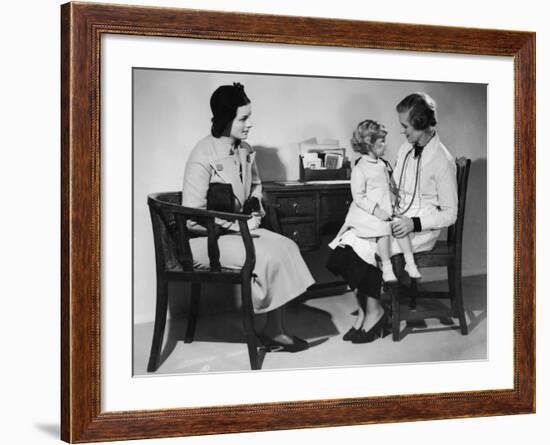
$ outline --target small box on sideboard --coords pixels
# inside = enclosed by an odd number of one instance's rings
[[[350,164],[347,159],[343,161],[341,168],[334,169],[330,169],[322,168],[318,169],[304,168],[303,155],[299,155],[299,177],[300,181],[337,180],[346,180],[350,178]]]

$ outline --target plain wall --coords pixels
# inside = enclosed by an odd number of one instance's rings
[[[247,141],[257,149],[257,159],[260,175],[263,181],[297,179],[299,143],[311,137],[337,139],[353,160],[356,156],[348,142],[358,121],[368,118],[382,122],[388,129],[386,158],[393,163],[400,145],[404,142],[394,105],[411,92],[423,91],[433,96],[438,104],[440,138],[455,157],[465,156],[472,161],[464,234],[464,275],[486,274],[486,140],[486,86],[481,84],[467,84],[287,76],[229,73],[212,73],[170,70],[133,69],[134,125],[134,322],[152,321],[154,317],[155,301],[155,270],[153,237],[146,196],[154,192],[180,190],[186,161],[195,143],[210,132],[211,114],[208,102],[213,91],[220,85],[241,82],[252,103],[252,128]],[[443,271],[427,271],[425,279],[443,278]],[[172,293],[180,293],[181,289],[175,288]]]

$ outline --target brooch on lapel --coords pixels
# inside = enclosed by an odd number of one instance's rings
[[[216,166],[215,166],[217,171],[223,171],[223,165],[221,164],[216,164]]]

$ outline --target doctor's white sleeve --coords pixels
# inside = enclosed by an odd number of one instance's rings
[[[436,213],[429,215],[425,215],[420,218],[422,230],[439,229],[447,227],[455,223],[457,217],[458,205],[458,199],[456,173],[456,167],[454,163],[447,163],[441,171],[436,173],[435,179],[438,198],[438,205],[439,209]]]

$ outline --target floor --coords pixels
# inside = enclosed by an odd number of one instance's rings
[[[487,355],[486,275],[463,278],[464,301],[470,334],[462,336],[456,319],[431,319],[412,325],[401,322],[401,340],[393,343],[391,335],[369,344],[354,344],[342,341],[342,336],[350,327],[354,319],[355,301],[350,291],[341,295],[315,298],[290,305],[286,312],[288,330],[309,341],[311,346],[308,350],[297,353],[279,352],[262,353],[262,370],[361,366],[394,363],[411,363],[458,360],[485,360]],[[248,371],[250,367],[247,349],[242,332],[240,314],[237,310],[233,313],[199,317],[194,343],[184,344],[185,320],[172,320],[167,326],[160,367],[155,374],[172,374],[241,371]],[[146,368],[152,338],[153,322],[134,326],[134,375],[147,375]],[[418,310],[443,308],[447,304],[447,300],[432,300],[418,299]],[[421,286],[428,290],[443,290],[447,284],[443,282],[428,282]],[[403,302],[401,310],[408,311],[408,304]],[[256,322],[261,328],[262,318],[258,317]]]

